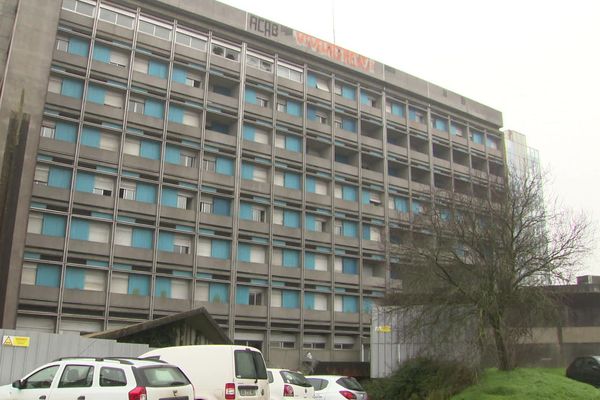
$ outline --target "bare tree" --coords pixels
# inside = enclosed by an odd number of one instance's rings
[[[484,195],[475,196],[446,192],[435,193],[434,205],[415,219],[412,234],[400,243],[391,246],[392,257],[400,260],[397,272],[404,283],[402,290],[387,296],[387,303],[410,311],[412,331],[422,334],[426,326],[433,326],[444,320],[444,330],[464,333],[464,327],[475,321],[478,327],[476,335],[480,343],[492,342],[499,367],[502,371],[514,368],[514,358],[511,353],[518,342],[531,332],[531,327],[552,313],[556,299],[546,285],[568,282],[577,271],[583,257],[589,252],[591,241],[590,221],[583,215],[576,215],[544,201],[543,184],[544,176],[530,168],[513,171],[505,181],[492,184],[490,192]],[[432,332],[441,333],[439,324]]]

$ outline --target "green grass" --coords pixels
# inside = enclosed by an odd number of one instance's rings
[[[478,384],[470,387],[459,394],[452,397],[451,400],[503,400],[507,399],[516,400],[591,400],[600,399],[600,390],[589,385],[566,378],[564,369],[524,368],[519,368],[512,371],[506,372],[490,369],[485,371]]]

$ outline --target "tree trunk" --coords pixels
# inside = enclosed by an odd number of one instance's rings
[[[498,366],[499,370],[506,371],[511,370],[513,367],[510,358],[509,352],[499,318],[492,318],[493,320],[491,323],[493,331],[494,339],[498,361]]]

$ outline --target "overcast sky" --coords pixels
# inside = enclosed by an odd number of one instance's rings
[[[377,0],[220,0],[228,4],[331,42],[335,40],[336,44],[441,86],[501,111],[505,127],[526,134],[529,145],[539,150],[542,165],[551,171],[552,181],[547,187],[547,192],[558,197],[564,206],[587,213],[595,222],[600,232],[600,126],[600,1],[591,0],[549,1],[501,0],[415,0],[411,1]],[[598,245],[581,272],[600,275],[600,250]]]

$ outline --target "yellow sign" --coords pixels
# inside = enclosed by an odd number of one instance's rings
[[[30,343],[30,337],[12,336],[4,335],[3,337],[2,344],[3,346],[24,347],[29,347]]]
[[[380,333],[391,333],[392,328],[391,327],[390,325],[384,325],[380,326],[377,326],[375,330]]]

